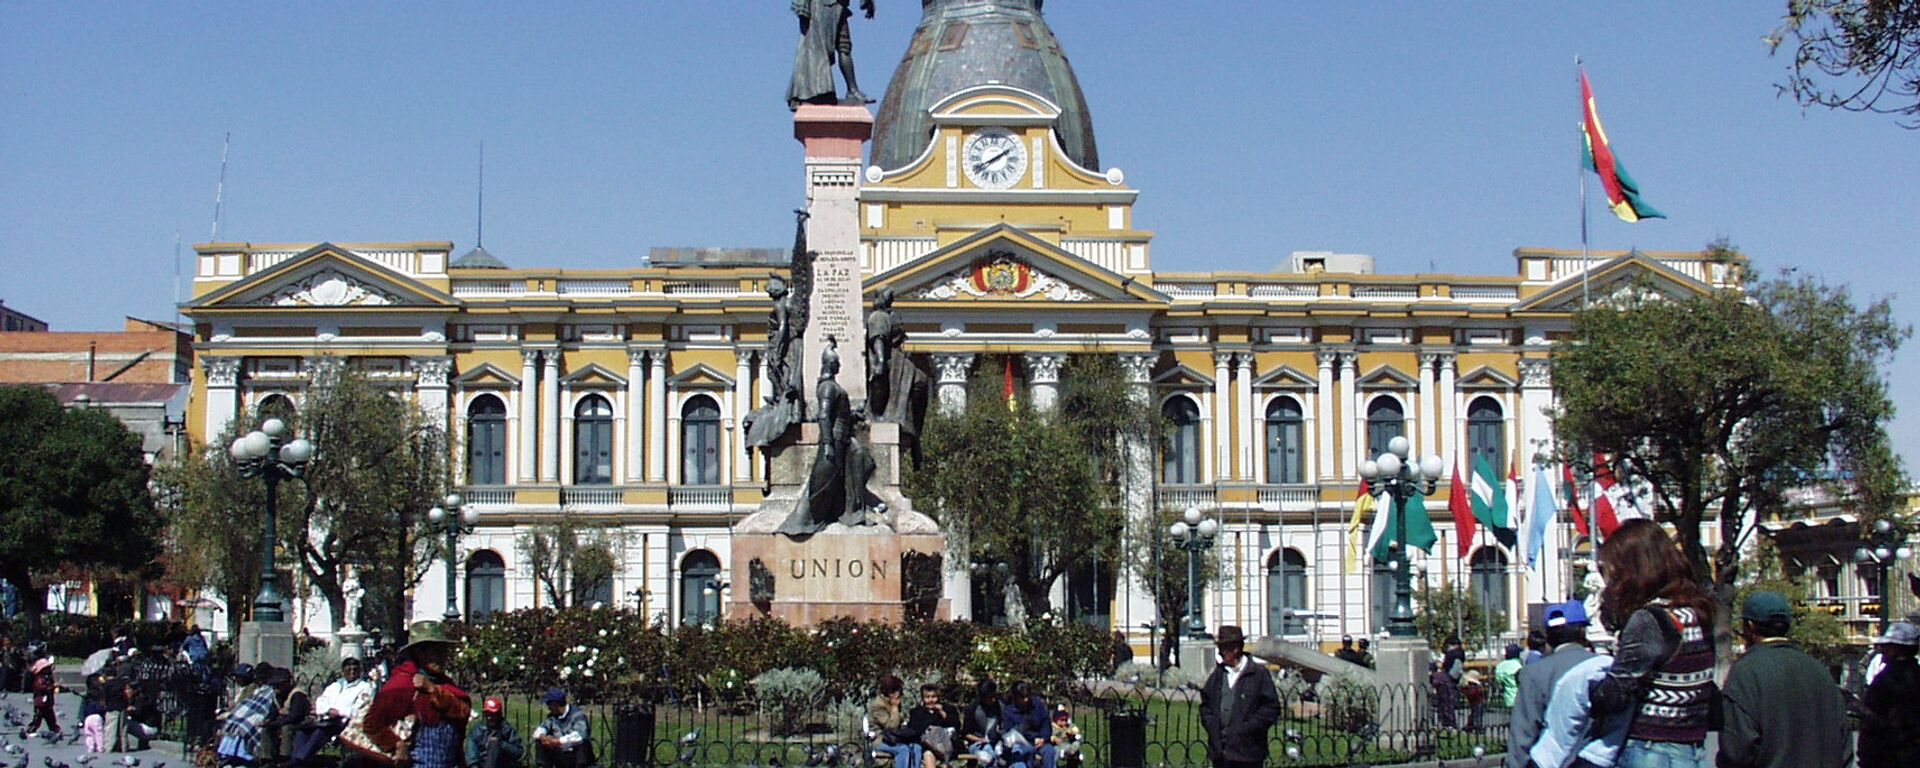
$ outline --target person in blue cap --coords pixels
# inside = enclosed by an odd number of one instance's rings
[[[1583,603],[1576,600],[1549,605],[1545,612],[1545,637],[1550,651],[1537,662],[1522,666],[1517,678],[1517,690],[1510,720],[1510,740],[1505,763],[1508,768],[1527,768],[1531,750],[1551,724],[1545,722],[1548,705],[1557,682],[1569,669],[1596,657],[1586,645],[1586,631],[1590,622]]]
[[[536,747],[536,765],[540,768],[585,768],[593,764],[590,722],[585,713],[569,704],[566,691],[560,688],[553,688],[546,692],[543,700],[549,715],[531,734]]]

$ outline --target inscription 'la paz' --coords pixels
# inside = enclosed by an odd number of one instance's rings
[[[885,564],[877,560],[854,558],[791,558],[789,572],[792,578],[799,580],[810,578],[853,578],[886,579]]]

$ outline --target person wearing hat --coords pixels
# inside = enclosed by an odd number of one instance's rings
[[[1883,668],[1866,690],[1859,702],[1860,725],[1858,751],[1860,768],[1885,768],[1920,765],[1920,709],[1915,703],[1920,694],[1920,663],[1916,663],[1916,653],[1920,651],[1920,627],[1911,622],[1895,622],[1890,624],[1885,634],[1875,640],[1875,646],[1883,660]]]
[[[536,747],[536,765],[542,768],[584,768],[593,764],[590,722],[584,712],[569,704],[565,690],[555,687],[547,692],[543,700],[549,715],[533,732],[532,737]]]
[[[279,697],[283,690],[290,690],[292,686],[292,675],[286,670],[263,663],[249,670],[251,677],[259,681],[245,698],[237,703],[227,714],[222,725],[216,753],[224,765],[252,766],[257,764],[260,745],[267,721],[276,714]]]
[[[1223,624],[1219,629],[1215,641],[1218,653],[1218,663],[1208,677],[1201,691],[1201,720],[1208,737],[1208,758],[1216,768],[1261,766],[1268,756],[1268,732],[1281,715],[1281,706],[1272,676],[1263,664],[1253,662],[1244,652],[1245,637],[1241,627]]]
[[[389,764],[410,763],[418,768],[456,768],[459,764],[463,729],[471,715],[471,697],[452,682],[445,669],[455,645],[439,621],[417,621],[409,627],[409,643],[401,648],[396,657],[399,663],[375,695],[363,720],[363,729],[374,751],[356,750],[368,758]],[[393,728],[410,715],[416,719],[407,739]]]
[[[42,657],[34,661],[29,667],[28,674],[33,717],[30,723],[22,734],[22,738],[26,738],[37,732],[41,723],[45,722],[49,730],[57,737],[63,732],[57,721],[57,713],[54,705],[56,697],[62,687],[55,683],[53,674],[54,660],[50,657]]]
[[[1544,613],[1544,636],[1550,651],[1537,662],[1523,666],[1518,674],[1510,724],[1510,740],[1505,761],[1506,768],[1526,768],[1531,752],[1548,728],[1547,710],[1557,683],[1569,670],[1596,657],[1585,645],[1586,630],[1590,622],[1584,604],[1577,600],[1548,605]]]
[[[520,768],[525,751],[525,745],[517,731],[504,717],[503,702],[497,697],[488,697],[483,702],[482,717],[478,723],[470,727],[465,746],[465,761],[467,768]]]
[[[1717,764],[1721,768],[1837,768],[1851,764],[1853,756],[1844,696],[1824,665],[1800,650],[1788,636],[1793,623],[1790,605],[1782,594],[1761,589],[1748,595],[1742,607],[1742,636],[1747,651],[1731,667],[1720,695],[1723,720]]]

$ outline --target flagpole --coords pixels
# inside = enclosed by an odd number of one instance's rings
[[[1586,169],[1584,160],[1577,167],[1580,192],[1580,223],[1582,254],[1582,309],[1586,308],[1590,299],[1588,278],[1591,268],[1591,261],[1589,241],[1589,207],[1587,195]],[[1580,128],[1582,137],[1583,157],[1592,150],[1585,145],[1587,140],[1584,121],[1588,105],[1583,92],[1581,99],[1582,124]],[[1581,57],[1575,56],[1577,87],[1582,64]]]

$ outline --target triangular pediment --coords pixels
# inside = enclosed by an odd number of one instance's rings
[[[628,379],[596,363],[572,371],[561,379],[562,385],[574,388],[618,388],[626,386]]]
[[[454,307],[460,303],[452,296],[330,243],[321,243],[280,263],[203,296],[187,305],[193,309],[324,309],[329,311],[371,309]]]
[[[709,388],[715,387],[730,388],[736,383],[733,378],[707,364],[702,363],[668,377],[668,385],[678,388],[686,388],[690,387]]]
[[[1130,277],[1119,275],[1012,225],[998,223],[911,262],[871,278],[863,291],[870,301],[884,288],[892,287],[900,304],[968,302],[1074,304],[1111,308],[1116,304],[1133,305],[1142,309],[1168,304],[1170,298]]]
[[[1191,367],[1183,364],[1176,365],[1157,375],[1152,379],[1152,383],[1158,386],[1169,387],[1211,387],[1214,383],[1214,379]]]
[[[1288,389],[1317,387],[1317,381],[1315,377],[1292,367],[1284,365],[1255,379],[1254,386],[1258,388],[1284,388]]]
[[[1512,313],[1571,313],[1587,306],[1617,305],[1629,299],[1680,300],[1713,292],[1713,287],[1665,265],[1636,250],[1596,266],[1584,278],[1579,275],[1568,277],[1513,307]]]
[[[1391,365],[1381,365],[1372,369],[1358,379],[1358,384],[1363,387],[1378,388],[1400,388],[1416,386],[1418,382],[1416,378]]]
[[[1489,366],[1481,366],[1459,377],[1457,386],[1463,388],[1501,389],[1513,389],[1519,387],[1519,382],[1511,377]]]
[[[490,363],[484,363],[478,366],[465,371],[455,378],[455,383],[464,388],[508,388],[517,387],[521,380],[507,371]]]

